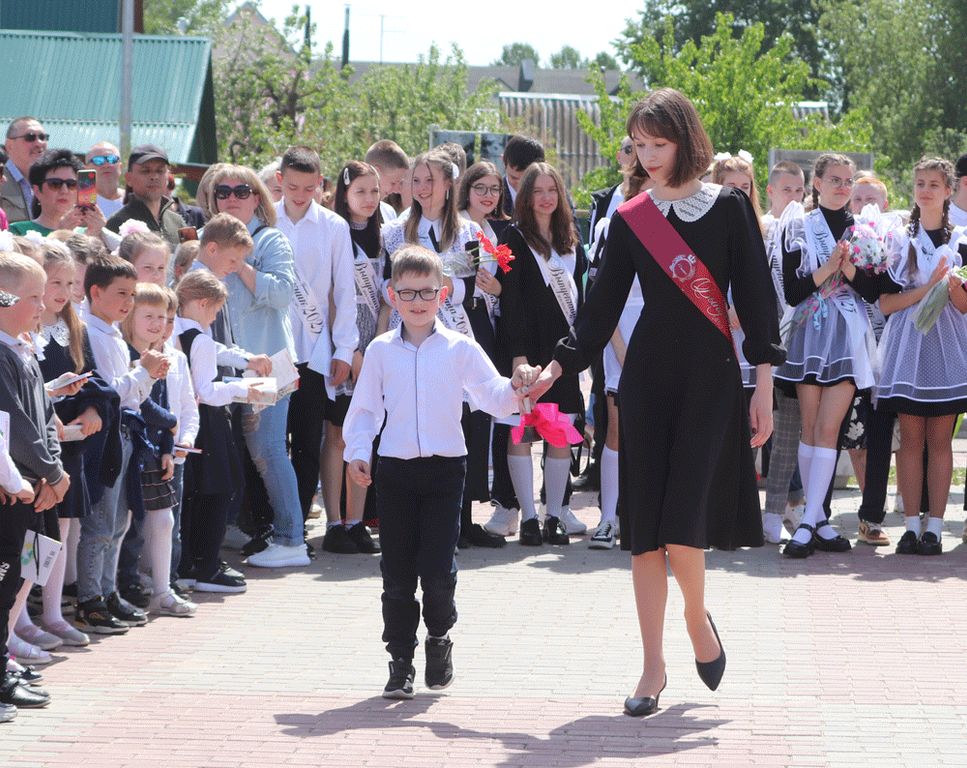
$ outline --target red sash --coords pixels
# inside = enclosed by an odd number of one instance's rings
[[[617,210],[656,262],[691,303],[732,343],[732,335],[727,312],[727,304],[721,291],[708,269],[668,221],[648,194],[643,193],[622,204]]]

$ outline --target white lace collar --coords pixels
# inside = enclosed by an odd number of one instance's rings
[[[719,184],[702,183],[701,188],[695,193],[687,197],[675,200],[664,200],[656,197],[649,191],[648,193],[666,219],[673,208],[680,221],[693,222],[703,217],[713,206],[722,188]]]
[[[70,346],[70,333],[65,321],[61,318],[58,318],[57,322],[52,325],[42,327],[41,334],[45,341],[48,342],[52,339],[58,343],[61,347],[66,348]]]

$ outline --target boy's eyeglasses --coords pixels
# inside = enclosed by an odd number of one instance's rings
[[[43,180],[45,184],[54,190],[58,190],[64,187],[68,189],[73,189],[77,187],[77,179],[65,179],[54,177]]]
[[[33,143],[37,141],[46,142],[50,137],[49,133],[31,131],[16,137],[11,137],[11,139],[22,139],[28,143]]]
[[[96,166],[101,166],[107,164],[117,164],[120,160],[120,156],[115,154],[108,155],[91,157],[90,163]]]
[[[494,196],[498,196],[501,191],[501,186],[488,186],[481,184],[475,184],[470,187],[475,193],[481,196],[487,195]]]
[[[236,186],[222,185],[215,186],[214,191],[215,198],[219,200],[225,200],[234,195],[237,199],[242,200],[249,198],[253,192],[253,188],[247,184],[241,184]]]
[[[396,291],[397,298],[405,302],[413,302],[418,296],[421,300],[428,301],[435,299],[442,288],[437,288],[425,288],[420,290],[408,289],[403,289]]]

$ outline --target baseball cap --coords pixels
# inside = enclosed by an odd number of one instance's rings
[[[129,157],[128,166],[129,171],[135,165],[149,161],[158,159],[163,160],[166,164],[170,164],[166,152],[158,146],[150,144],[135,146],[131,152]]]

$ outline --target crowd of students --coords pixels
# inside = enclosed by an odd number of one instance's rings
[[[606,256],[609,222],[619,206],[650,187],[629,136],[618,153],[625,180],[594,196],[587,254],[563,180],[536,140],[514,135],[505,146],[503,174],[489,161],[468,166],[463,149],[450,143],[411,158],[391,140],[378,141],[362,160],[348,161],[327,191],[316,152],[295,146],[262,172],[227,163],[210,167],[198,186],[197,208],[173,198],[169,159],[159,146],[137,146],[126,160],[125,193],[117,192],[122,158],[112,144],[98,143],[84,156],[49,148],[40,122],[25,116],[8,128],[3,203],[21,194],[0,243],[0,409],[10,416],[0,481],[0,637],[11,657],[0,670],[0,720],[50,701],[37,670],[60,645],[85,646],[91,634],[122,634],[156,616],[189,617],[198,609],[190,593],[246,591],[246,576],[220,559],[222,546],[236,546],[252,567],[305,567],[316,554],[305,533],[321,483],[327,553],[383,553],[384,640],[393,658],[387,696],[412,696],[416,578],[423,577],[429,688],[445,687],[452,677],[448,631],[455,620],[453,546],[501,547],[514,533],[525,546],[562,545],[588,529],[570,510],[571,450],[543,443],[542,478],[536,492],[531,443],[512,439],[522,392],[568,334]],[[815,164],[808,204],[803,170],[789,162],[771,168],[762,215],[751,157],[718,155],[699,194],[676,209],[707,207],[723,185],[751,198],[768,258],[789,358],[776,369],[775,433],[768,456],[763,534],[790,558],[851,548],[828,521],[831,485],[840,448],[849,449],[863,493],[859,541],[889,545],[883,526],[895,420],[899,423],[898,480],[907,518],[898,553],[938,554],[951,477],[951,437],[957,415],[967,410],[967,292],[955,271],[967,253],[967,160],[926,159],[913,168],[914,206],[909,218],[889,211],[885,185],[841,154],[822,155]],[[619,539],[619,384],[631,334],[645,305],[636,279],[608,348],[591,370],[601,518],[588,540],[591,548],[611,549]],[[882,233],[890,268],[875,275],[855,266],[843,243],[862,221]],[[35,590],[19,561],[30,530],[63,544]],[[562,375],[542,397],[573,423],[584,417],[585,403],[577,373]],[[387,514],[387,498],[426,497],[431,487],[443,494],[430,522]],[[942,280],[950,286],[948,303],[927,333],[916,329],[918,303]],[[755,388],[757,368],[744,362],[741,317],[729,314],[745,388]],[[78,174],[85,166],[97,170],[97,202],[78,203]],[[292,363],[299,379],[296,390],[262,391]],[[492,503],[493,513],[483,526],[470,519],[473,501]],[[515,257],[509,268],[489,255],[498,242]],[[433,555],[425,558],[411,528],[421,526]],[[460,520],[447,518],[450,503],[460,506]]]

